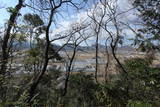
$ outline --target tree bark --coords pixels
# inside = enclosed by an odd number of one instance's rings
[[[8,21],[7,28],[6,28],[2,43],[1,49],[2,49],[1,61],[0,70],[0,76],[2,77],[0,81],[0,86],[1,84],[0,88],[1,92],[0,93],[0,98],[4,103],[6,100],[6,94],[7,92],[6,87],[8,86],[3,86],[3,85],[5,81],[6,73],[7,69],[7,65],[9,57],[10,47],[10,42],[13,41],[9,39],[11,39],[11,31],[14,26],[15,22],[16,22],[16,18],[18,17],[20,11],[23,6],[23,4],[24,0],[19,0],[18,4],[15,7],[13,11],[10,16],[9,20]]]
[[[36,87],[37,87],[39,83],[42,78],[42,77],[44,74],[47,68],[47,67],[49,60],[48,53],[49,55],[49,48],[50,44],[49,35],[50,26],[51,26],[54,13],[54,9],[52,9],[51,12],[48,25],[47,24],[46,33],[46,43],[45,54],[44,59],[45,57],[44,62],[44,64],[42,70],[42,71],[39,75],[35,82],[31,85],[31,87],[29,91],[29,97],[27,101],[27,103],[30,103],[34,95],[34,93],[36,89]]]
[[[8,62],[9,52],[8,47],[10,36],[11,30],[13,27],[15,23],[17,17],[19,13],[19,12],[23,6],[23,4],[24,0],[19,0],[18,4],[15,6],[15,8],[14,12],[11,13],[8,23],[6,30],[6,33],[4,34],[2,46],[2,55],[1,62],[2,60],[1,64],[2,63],[1,65],[0,74],[4,75],[6,71],[7,67],[6,66]]]

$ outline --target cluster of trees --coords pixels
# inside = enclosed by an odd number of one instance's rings
[[[116,0],[98,0],[94,1],[91,10],[86,7],[90,1],[85,0],[19,0],[16,6],[7,8],[7,11],[11,14],[5,25],[4,31],[0,33],[0,106],[8,107],[13,106],[31,106],[35,107],[44,106],[81,107],[96,107],[100,106],[123,107],[125,106],[130,107],[149,107],[160,106],[160,68],[153,68],[152,63],[154,59],[154,53],[159,52],[160,44],[160,0],[137,0],[131,1],[132,7],[131,9],[121,12]],[[96,62],[94,75],[89,75],[85,74],[85,71],[81,71],[71,74],[72,66],[78,50],[77,47],[82,43],[86,43],[89,38],[95,38],[95,54]],[[142,51],[146,51],[146,58],[135,58],[122,61],[117,57],[116,52],[118,46],[123,44],[126,37],[124,33],[126,29],[132,30],[135,35],[133,38],[135,47],[139,47]],[[65,10],[69,13],[70,9],[74,9],[78,11],[83,11],[87,8],[87,12],[86,11],[87,18],[82,21],[73,23],[64,31],[54,35],[50,32],[56,29],[55,23],[59,23],[60,20],[54,18]],[[106,81],[98,81],[99,63],[99,52],[100,54],[99,44],[102,36],[105,40],[106,49],[104,50],[107,60],[104,77]],[[135,10],[140,20],[140,22],[134,22],[140,26],[138,30],[134,28],[123,20],[120,18],[125,14],[131,10]],[[63,72],[52,67],[48,68],[49,64],[56,61],[60,61],[64,63],[66,67],[66,72]],[[111,64],[111,55],[116,63],[116,68],[120,73],[116,75],[108,75],[108,68]],[[72,54],[70,55],[66,52],[68,58],[64,58],[58,53],[68,44],[72,45]],[[34,13],[27,13],[22,16],[21,13],[22,8],[27,8],[34,11]],[[65,42],[60,47],[55,49],[53,43],[58,40]],[[25,43],[29,43],[29,47],[26,51],[23,47]],[[15,63],[19,63],[21,66],[16,67]],[[19,56],[24,56],[25,58],[21,57]],[[26,73],[20,73],[24,71]],[[41,37],[43,34],[44,38]]]

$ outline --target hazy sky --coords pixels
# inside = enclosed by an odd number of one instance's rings
[[[9,18],[9,14],[6,9],[9,7],[13,7],[17,4],[18,0],[0,0],[0,7],[4,7],[2,8],[0,8],[0,25],[2,26],[6,20],[7,19]],[[128,0],[119,0],[118,3],[119,7],[123,10],[124,9],[128,9],[130,6],[128,2]],[[30,12],[28,9],[24,8],[23,7],[21,11],[22,15],[24,13]],[[74,14],[72,17],[73,19]],[[64,21],[65,20],[61,21],[64,22]],[[92,0],[88,0],[90,1]],[[77,16],[76,14],[75,16]]]
[[[85,10],[79,12],[79,13],[72,11],[72,9],[70,9],[70,15],[66,17],[67,14],[64,12],[62,12],[62,15],[65,17],[59,17],[59,16],[57,17],[58,21],[58,25],[59,25],[55,30],[54,28],[53,32],[59,32],[68,28],[70,24],[74,22],[74,21],[81,20],[85,19],[87,16],[87,14]],[[0,7],[4,7],[0,9],[0,26],[4,26],[4,24],[9,17],[9,14],[6,9],[9,7],[13,7],[17,4],[18,0],[0,0]],[[131,5],[128,2],[128,0],[118,0],[118,5],[121,11],[124,11],[130,8]],[[123,16],[122,19],[123,17],[130,20],[134,20],[136,16],[132,13],[134,12],[129,12],[129,13]],[[31,12],[28,8],[28,7],[26,8],[22,8],[21,12],[22,16],[23,14]],[[132,35],[133,33],[129,31],[127,31],[125,32],[129,34],[127,35]],[[91,42],[95,40],[93,39],[92,39]],[[92,7],[91,5],[90,9]],[[59,42],[58,40],[57,43]],[[52,33],[51,35],[53,35]]]
[[[7,13],[7,8],[10,7],[15,7],[15,6],[18,2],[18,0],[0,0],[0,8],[1,6],[0,11],[0,26],[3,26],[6,21],[7,20],[8,20],[10,15],[8,11]],[[25,14],[26,13],[31,11],[27,8],[23,8],[22,7],[21,14]]]
[[[3,23],[4,25],[5,19],[8,19],[9,15],[9,14],[6,10],[7,7],[11,7],[15,6],[18,0],[0,0],[0,7],[2,7],[0,10],[0,25],[2,26]]]

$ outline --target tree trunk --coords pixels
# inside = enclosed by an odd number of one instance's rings
[[[0,100],[1,98],[2,102],[5,102],[6,100],[6,95],[7,91],[6,87],[8,86],[3,86],[4,82],[5,82],[5,78],[6,74],[7,66],[9,56],[10,48],[9,49],[10,45],[9,47],[10,38],[11,34],[10,34],[12,29],[14,26],[16,19],[18,16],[19,12],[23,6],[23,4],[24,0],[19,0],[18,4],[15,7],[12,13],[11,14],[7,24],[7,28],[6,28],[2,43],[2,48],[1,46],[2,52],[1,58],[0,73],[0,78],[1,76],[0,83],[1,86],[0,87],[1,92],[0,93]]]
[[[37,87],[45,72],[46,71],[49,60],[48,56],[49,52],[50,43],[49,38],[49,34],[50,26],[51,26],[54,13],[54,9],[52,9],[51,12],[49,22],[47,26],[46,33],[46,44],[45,53],[44,64],[41,72],[38,77],[35,81],[36,82],[32,82],[34,83],[32,84],[30,89],[29,92],[29,97],[27,101],[27,103],[30,103],[34,95],[36,88]]]
[[[0,74],[4,75],[6,71],[7,67],[6,66],[8,62],[8,58],[9,54],[8,45],[10,37],[11,30],[13,27],[15,23],[17,17],[19,13],[19,12],[23,6],[23,4],[24,0],[19,0],[18,4],[15,6],[15,11],[11,13],[8,23],[6,30],[6,34],[5,32],[2,45],[2,55],[1,62],[2,64],[1,65]]]

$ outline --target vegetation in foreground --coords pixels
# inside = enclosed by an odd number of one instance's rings
[[[127,75],[121,72],[118,76],[113,74],[108,81],[97,84],[94,79],[93,75],[86,75],[84,70],[70,76],[67,93],[64,97],[62,94],[64,89],[54,87],[64,81],[57,81],[57,79],[61,75],[61,71],[56,71],[53,69],[47,72],[44,76],[42,81],[36,90],[36,94],[32,101],[31,105],[34,107],[44,106],[43,107],[49,106],[54,107],[52,106],[63,107],[97,107],[101,106],[114,107],[125,107],[123,106],[132,107],[158,107],[160,104],[160,77],[160,69],[150,67],[150,63],[148,60],[138,58],[130,59],[125,61],[124,65],[128,71],[129,71]],[[32,74],[25,74],[17,77],[12,78],[10,86],[6,85],[7,94],[7,98],[5,102],[0,105],[2,106],[29,106],[25,101],[28,94],[24,91],[29,87],[28,83],[32,76]]]
[[[16,7],[8,7],[7,11],[10,15],[7,21],[4,25],[0,34],[0,106],[5,107],[24,107],[28,106],[35,107],[103,107],[160,107],[160,68],[151,66],[155,57],[155,53],[160,51],[160,13],[159,0],[136,0],[130,1],[133,7],[126,11],[121,11],[117,0],[98,0],[86,6],[88,0],[76,0],[18,0]],[[93,45],[95,53],[95,70],[94,75],[89,75],[83,70],[72,74],[72,69],[76,54],[78,50],[78,46],[82,43],[86,43],[89,38],[94,38],[95,45]],[[145,59],[141,58],[133,58],[125,60],[123,64],[116,54],[118,46],[123,45],[126,39],[126,29],[131,31],[136,35],[132,39],[133,45],[146,52],[146,56]],[[56,31],[57,29],[53,23],[59,23],[61,19],[59,15],[65,11],[69,14],[73,8],[77,11],[83,11],[87,9],[86,13],[88,12],[86,20],[80,20],[70,24],[67,29],[60,32],[55,32],[58,34],[53,34],[53,38],[51,38],[51,31]],[[106,67],[105,81],[98,81],[98,75],[100,66],[99,62],[100,52],[99,43],[102,38],[105,42],[104,48],[107,62]],[[63,72],[48,65],[52,62],[57,62],[61,60],[65,66],[66,64],[66,72]],[[67,58],[66,59],[59,55],[59,52],[67,45],[73,48],[69,51],[73,54],[68,56],[66,50],[65,50]],[[136,9],[137,17],[141,20],[135,19],[131,21],[123,16],[127,16],[132,9]],[[115,75],[107,74],[108,66],[114,62],[115,67],[119,74]],[[19,52],[23,52],[24,44],[29,42],[28,51],[24,51],[21,56],[25,57],[24,59],[16,60],[20,57]],[[23,8],[31,9],[34,13],[19,14]],[[58,47],[54,46],[53,43],[58,40],[65,43]],[[21,65],[22,70],[14,65]],[[132,27],[138,25],[138,28]],[[0,5],[0,9],[4,7]],[[56,19],[56,14],[59,17]],[[111,60],[111,55],[114,61]],[[27,71],[24,73],[21,71]]]

